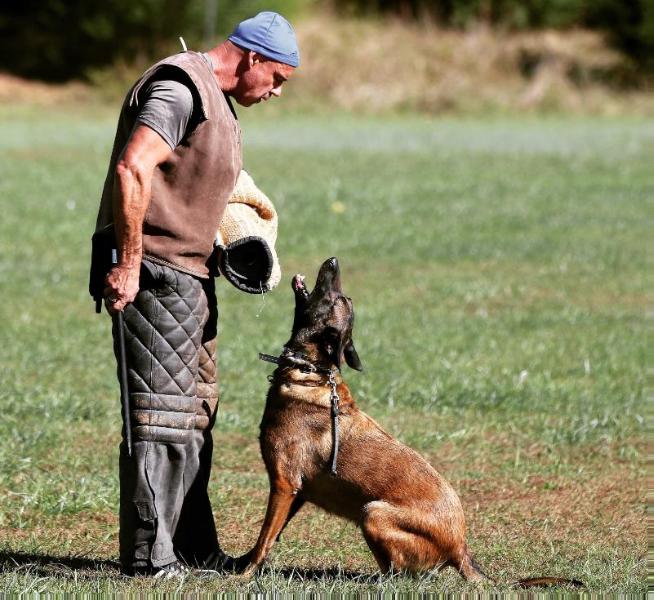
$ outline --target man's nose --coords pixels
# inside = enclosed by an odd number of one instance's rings
[[[270,91],[270,94],[276,96],[276,97],[280,97],[282,93],[282,89],[281,86],[277,86]]]

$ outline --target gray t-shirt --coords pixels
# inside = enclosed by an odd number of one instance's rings
[[[143,96],[144,101],[136,120],[135,127],[139,124],[144,124],[152,129],[160,135],[173,151],[186,134],[191,132],[199,122],[194,113],[194,97],[189,87],[178,80],[154,80],[145,88]],[[207,53],[201,54],[213,71],[213,62]]]
[[[151,128],[162,137],[172,150],[178,145],[185,135],[193,114],[193,96],[191,90],[183,83],[173,80],[157,80],[152,82],[145,88],[143,97],[145,100],[137,117],[135,125],[143,124]]]

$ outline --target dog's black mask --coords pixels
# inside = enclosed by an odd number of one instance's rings
[[[291,283],[295,294],[295,315],[291,339],[287,345],[292,348],[314,343],[321,356],[339,368],[343,359],[351,368],[361,371],[363,368],[352,339],[352,332],[354,321],[354,311],[351,299],[342,293],[338,260],[333,257],[322,263],[313,291],[309,292],[301,275],[295,275]]]

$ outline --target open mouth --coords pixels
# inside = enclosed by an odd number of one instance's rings
[[[304,295],[302,296],[308,299],[309,293],[306,287],[305,280],[305,276],[301,274],[296,274],[293,278],[293,288],[295,292]]]

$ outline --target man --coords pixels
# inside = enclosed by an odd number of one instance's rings
[[[216,231],[242,166],[240,130],[230,98],[247,107],[277,95],[300,61],[294,30],[280,14],[264,12],[239,24],[227,40],[206,53],[184,52],[167,58],[150,68],[129,91],[122,108],[93,240],[117,247],[117,264],[108,271],[102,291],[110,314],[124,313],[133,450],[129,457],[124,440],[120,449],[120,562],[125,574],[165,576],[183,571],[185,564],[219,567],[225,556],[220,550],[207,490],[212,454],[211,433],[218,400],[215,363],[217,312],[211,258]],[[114,318],[114,341],[118,337]]]

